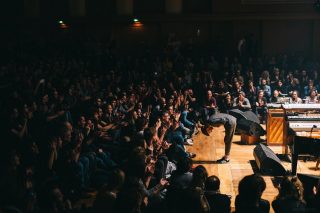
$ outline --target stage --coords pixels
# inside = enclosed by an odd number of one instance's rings
[[[234,135],[231,151],[231,161],[227,164],[215,164],[215,160],[221,158],[224,154],[224,144],[223,140],[224,136],[224,127],[216,127],[209,137],[204,135],[201,131],[193,137],[194,141],[194,146],[187,146],[187,150],[197,154],[196,158],[193,159],[195,165],[202,164],[208,171],[209,175],[217,175],[221,181],[221,192],[232,196],[232,200],[231,204],[234,208],[234,201],[237,194],[239,182],[244,176],[258,172],[255,163],[253,152],[255,145],[245,145],[240,142],[240,135]],[[310,161],[304,162],[301,160],[298,161],[297,173],[320,175],[320,170],[316,171],[315,168],[316,161]],[[279,191],[274,186],[272,176],[263,176],[266,182],[267,187],[262,197],[272,202]],[[269,146],[276,154],[282,154],[282,146]],[[283,165],[287,170],[291,170],[291,163],[282,161]],[[273,212],[272,206],[270,212]]]

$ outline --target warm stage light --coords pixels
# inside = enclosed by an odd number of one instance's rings
[[[135,18],[133,20],[132,26],[136,28],[141,28],[143,25],[139,19]]]
[[[64,22],[63,21],[59,21],[59,24],[63,24]]]

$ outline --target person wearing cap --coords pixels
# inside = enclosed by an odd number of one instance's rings
[[[228,163],[230,160],[230,155],[231,147],[233,136],[235,132],[236,126],[236,118],[228,114],[222,113],[217,113],[215,114],[210,116],[206,121],[205,125],[202,129],[202,131],[205,135],[209,136],[209,134],[213,131],[214,127],[217,127],[223,125],[225,129],[225,135],[224,139],[225,147],[225,154],[221,159],[217,160],[217,163],[223,164],[224,163]]]

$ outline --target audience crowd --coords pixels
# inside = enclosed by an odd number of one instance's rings
[[[298,55],[281,55],[273,57],[243,56],[230,58],[197,50],[191,43],[185,44],[172,35],[162,50],[154,51],[147,46],[131,55],[118,53],[114,43],[101,42],[97,39],[74,39],[71,35],[38,39],[28,37],[3,44],[0,62],[1,126],[2,131],[0,169],[0,212],[172,212],[231,212],[231,197],[221,193],[219,176],[210,176],[202,165],[194,167],[191,159],[197,154],[188,152],[185,147],[193,144],[192,136],[196,134],[205,123],[204,117],[218,111],[226,113],[231,109],[250,110],[257,114],[263,123],[266,118],[266,103],[278,102],[281,97],[290,96],[290,103],[318,103],[319,64]],[[303,187],[297,178],[284,178],[279,188],[279,194],[271,204],[261,197],[267,185],[261,176],[255,174],[244,177],[240,182],[235,204],[235,212],[269,212],[271,205],[275,212],[320,212],[320,189],[318,185],[309,200],[304,200]],[[76,208],[75,204],[84,199],[92,197],[96,193],[93,206],[86,205]]]

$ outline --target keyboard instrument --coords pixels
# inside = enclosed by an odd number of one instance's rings
[[[294,139],[293,143],[292,162],[292,175],[296,175],[297,168],[297,164],[299,155],[306,154],[315,156],[319,156],[320,152],[320,140],[319,138],[315,138],[302,136],[295,136]]]
[[[309,115],[303,114],[301,115],[295,115],[287,116],[287,120],[290,121],[319,121],[320,123],[320,116],[319,114],[315,115]]]
[[[293,122],[289,122],[289,128],[296,132],[304,131],[308,132],[315,131],[319,131],[320,129],[320,122],[310,122],[306,121],[302,122],[296,121],[291,121]]]
[[[320,104],[282,104],[282,107],[286,110],[295,110],[293,109],[300,110],[320,110]]]

